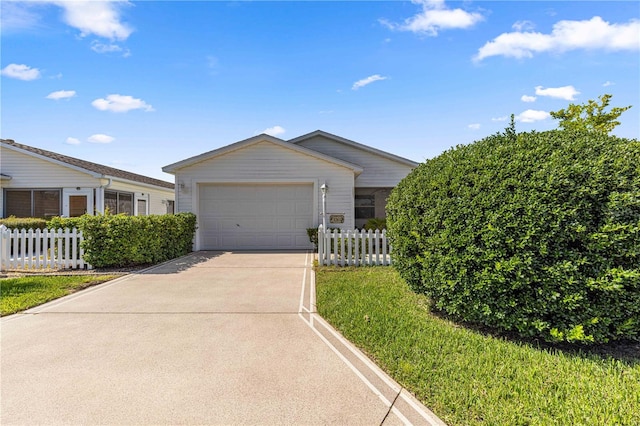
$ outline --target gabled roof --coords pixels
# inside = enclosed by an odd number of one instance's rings
[[[404,164],[411,167],[416,167],[420,164],[413,161],[387,152],[365,145],[356,142],[330,133],[320,130],[315,131],[287,141],[292,144],[297,144],[303,141],[317,136],[321,136],[343,144],[351,146],[355,148]]]
[[[290,150],[341,166],[350,169],[357,175],[363,171],[362,167],[300,146],[295,145],[281,139],[265,134],[261,134],[256,136],[195,156],[163,167],[162,170],[168,173],[175,173],[176,170],[238,150],[243,149],[255,144],[266,141],[286,149]]]
[[[118,169],[79,159],[34,147],[18,143],[9,139],[0,139],[3,148],[7,148],[34,156],[41,159],[55,163],[83,172],[87,173],[97,178],[113,178],[131,181],[132,182],[161,187],[174,190],[174,184],[157,179]]]

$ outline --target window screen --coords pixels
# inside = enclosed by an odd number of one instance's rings
[[[109,209],[109,213],[115,214],[124,213],[129,215],[133,215],[133,194],[124,192],[114,191],[105,191],[105,209]]]
[[[5,195],[6,203],[5,216],[26,217],[31,217],[31,191],[7,191]]]
[[[36,217],[49,218],[60,215],[60,191],[56,190],[40,191],[33,190],[33,216]]]
[[[118,193],[118,213],[124,213],[129,215],[133,215],[133,194],[127,193]]]
[[[369,219],[375,217],[375,195],[355,195],[355,219]]]
[[[5,216],[49,218],[60,215],[61,211],[60,198],[60,190],[7,190],[5,193]]]

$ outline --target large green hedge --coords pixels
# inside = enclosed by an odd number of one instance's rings
[[[387,208],[388,229],[393,248],[395,265],[414,290],[428,295],[436,308],[455,318],[550,341],[594,343],[626,338],[640,339],[640,142],[596,133],[555,131],[498,134],[466,146],[458,146],[419,166],[392,191]]]
[[[48,225],[55,228],[75,227],[83,231],[85,239],[83,248],[85,252],[84,260],[95,267],[126,266],[157,263],[189,253],[192,249],[192,243],[196,227],[196,216],[191,213],[179,213],[174,215],[129,216],[125,215],[99,215],[95,216],[87,215],[77,218],[53,218]]]

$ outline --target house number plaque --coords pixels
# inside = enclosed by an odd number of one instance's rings
[[[332,224],[340,224],[344,223],[344,214],[330,214],[329,217],[329,222]]]

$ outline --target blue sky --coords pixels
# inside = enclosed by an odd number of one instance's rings
[[[556,129],[558,125],[547,113],[609,93],[613,95],[612,106],[634,106],[621,116],[622,124],[613,133],[627,138],[640,138],[640,7],[637,1],[497,1],[323,1],[315,2],[121,1],[107,2],[31,1],[1,1],[1,136],[18,142],[170,181],[174,178],[160,170],[162,166],[262,133],[288,139],[319,129],[421,162],[459,144],[467,144],[506,128],[510,114],[516,114],[518,131]]]

